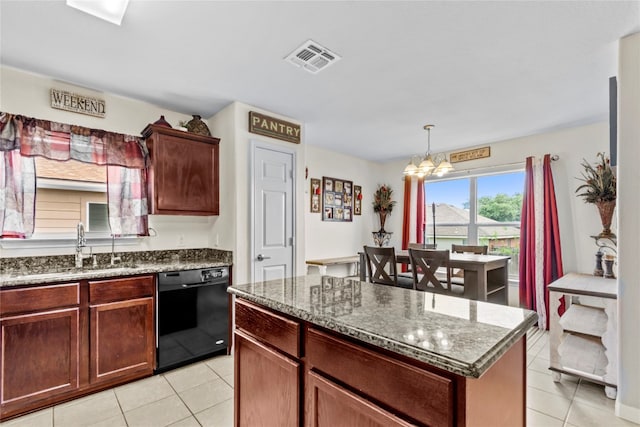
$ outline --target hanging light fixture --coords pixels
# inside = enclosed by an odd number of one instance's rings
[[[430,147],[430,132],[434,125],[428,124],[423,127],[428,132],[428,144],[427,151],[424,157],[417,155],[412,156],[408,164],[405,168],[403,174],[406,176],[412,176],[414,175],[420,178],[433,175],[440,177],[454,170],[453,166],[451,164],[447,159],[444,153],[432,155]],[[418,165],[414,164],[414,159],[422,159]]]

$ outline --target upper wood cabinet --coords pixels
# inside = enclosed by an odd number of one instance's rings
[[[219,215],[219,138],[204,136],[156,125],[149,125],[141,132],[146,141],[150,156],[148,183],[149,213],[154,214],[187,215]]]

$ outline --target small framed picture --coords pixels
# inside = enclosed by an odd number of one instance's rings
[[[320,199],[322,191],[321,190],[321,183],[320,179],[314,178],[310,178],[310,212],[315,213],[320,213]]]
[[[326,192],[333,192],[333,181],[332,179],[322,178],[325,180],[324,183],[324,188]]]
[[[348,195],[351,195],[352,193],[352,189],[351,182],[345,182],[344,185],[344,193]]]
[[[353,206],[354,210],[353,214],[356,215],[361,215],[362,197],[362,190],[361,186],[355,185],[353,187],[354,191],[353,198]]]
[[[343,182],[339,180],[335,180],[334,184],[334,191],[337,193],[342,193],[343,191]]]
[[[329,207],[325,207],[323,212],[323,220],[333,220],[333,208]]]

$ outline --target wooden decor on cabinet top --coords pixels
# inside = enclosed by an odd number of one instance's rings
[[[204,136],[156,125],[150,124],[141,132],[146,141],[150,157],[148,184],[149,214],[184,215],[219,215],[219,138]]]

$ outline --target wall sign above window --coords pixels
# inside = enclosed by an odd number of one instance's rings
[[[490,147],[484,147],[475,149],[458,152],[452,153],[450,155],[450,162],[454,163],[484,158],[490,157]]]
[[[300,143],[300,125],[289,122],[264,115],[256,112],[250,111],[249,114],[249,132],[282,140],[298,144]]]
[[[104,118],[106,113],[106,104],[104,100],[85,96],[51,88],[51,107],[53,108]]]

